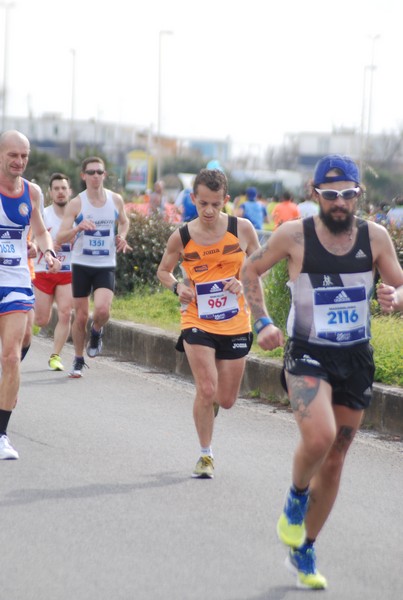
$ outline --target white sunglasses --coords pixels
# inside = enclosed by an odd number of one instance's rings
[[[315,191],[322,197],[326,200],[331,201],[335,201],[338,197],[342,197],[345,200],[351,200],[355,198],[359,195],[360,191],[359,186],[354,188],[350,188],[338,191],[338,190],[327,189],[323,189],[315,188]]]

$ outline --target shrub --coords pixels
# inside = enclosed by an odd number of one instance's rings
[[[386,315],[376,316],[372,321],[372,342],[375,352],[375,363],[376,367],[375,374],[375,381],[394,386],[403,386],[403,347],[401,342],[402,336],[403,318],[396,313],[391,315]]]
[[[125,254],[119,253],[117,257],[116,282],[116,294],[131,292],[137,287],[148,286],[153,289],[158,285],[156,274],[158,266],[161,260],[168,238],[174,229],[173,225],[168,223],[159,215],[149,217],[136,212],[129,214],[130,224],[127,240],[133,251]]]
[[[265,278],[263,283],[265,298],[265,302],[270,315],[277,327],[285,331],[287,319],[290,308],[290,299],[291,301],[290,291],[287,285],[288,277],[288,264],[286,258],[275,265],[269,272]]]

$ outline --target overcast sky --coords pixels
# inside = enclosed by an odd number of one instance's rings
[[[233,0],[119,0],[96,2],[85,0],[16,0],[9,11],[8,42],[8,115],[27,115],[29,110],[35,115],[51,112],[70,118],[72,110],[73,48],[75,52],[75,114],[77,118],[96,118],[156,128],[158,119],[158,51],[160,30],[173,32],[161,36],[161,129],[162,133],[180,136],[230,138],[236,143],[256,150],[281,143],[286,133],[304,131],[330,131],[335,127],[361,128],[364,102],[364,73],[366,77],[365,128],[368,121],[369,66],[374,62],[370,128],[372,132],[394,132],[403,126],[403,87],[401,79],[403,0],[291,0],[249,0],[240,6]],[[3,81],[4,48],[0,42],[0,76]],[[0,7],[0,31],[4,32],[5,10]]]

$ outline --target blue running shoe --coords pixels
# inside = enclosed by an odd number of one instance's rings
[[[290,572],[297,576],[297,587],[305,589],[309,589],[318,590],[327,588],[327,579],[319,573],[316,568],[316,557],[314,548],[312,544],[306,543],[301,547],[294,550],[290,549],[288,556],[285,563]]]
[[[284,544],[294,548],[298,548],[304,543],[306,534],[304,519],[306,514],[309,496],[308,492],[305,494],[296,494],[291,488],[287,496],[283,512],[280,517],[277,524],[277,533],[279,538]]]

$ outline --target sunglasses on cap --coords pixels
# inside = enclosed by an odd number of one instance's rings
[[[328,201],[335,201],[339,196],[345,200],[351,200],[355,198],[359,195],[360,191],[359,187],[354,188],[350,188],[338,191],[338,190],[327,189],[323,189],[315,188],[315,191],[323,198]]]
[[[85,174],[92,176],[96,174],[101,175],[102,175],[106,172],[104,170],[98,169],[99,170],[91,169],[87,169],[89,170],[85,170]]]

